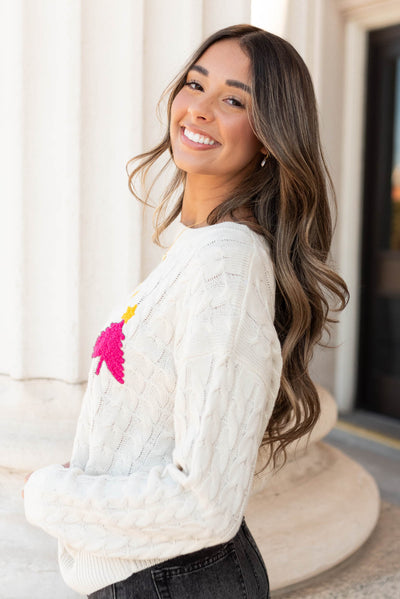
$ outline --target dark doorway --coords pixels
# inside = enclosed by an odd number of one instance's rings
[[[367,97],[363,220],[361,300],[360,321],[360,341],[357,406],[362,408],[400,419],[400,25],[370,32],[369,37],[369,47],[367,85]]]

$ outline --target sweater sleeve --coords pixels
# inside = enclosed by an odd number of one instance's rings
[[[166,559],[229,540],[239,528],[251,487],[259,446],[279,388],[281,363],[280,350],[271,312],[271,297],[267,298],[259,255],[250,252],[236,264],[236,255],[232,261],[220,250],[212,264],[198,262],[182,301],[175,342],[175,360],[177,376],[174,407],[175,446],[170,464],[154,467],[146,474],[136,472],[129,476],[88,475],[83,472],[83,460],[79,459],[69,470],[55,464],[36,471],[25,486],[25,510],[27,519],[75,550],[89,552],[98,556],[127,559]],[[270,286],[274,278],[270,264]]]

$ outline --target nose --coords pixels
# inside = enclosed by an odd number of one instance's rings
[[[207,122],[212,121],[214,117],[213,108],[213,104],[212,99],[208,97],[204,94],[191,98],[193,99],[188,107],[188,111],[194,120],[207,121]]]

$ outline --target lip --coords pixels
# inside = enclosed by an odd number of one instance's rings
[[[204,151],[205,150],[211,150],[222,145],[208,133],[196,127],[185,125],[180,125],[180,136],[181,142],[189,147]],[[192,141],[184,135],[184,130],[185,128],[189,129],[192,133],[198,134],[213,140],[214,144],[212,145],[204,144]]]

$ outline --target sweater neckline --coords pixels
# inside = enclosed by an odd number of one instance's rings
[[[186,225],[180,221],[178,221],[178,225],[180,229],[185,230],[189,230],[193,232],[208,230],[215,227],[226,227],[230,228],[245,227],[251,231],[250,227],[243,223],[239,223],[234,221],[225,221],[211,225],[208,225],[200,227],[196,227],[194,228]]]
[[[169,253],[176,245],[180,246],[180,240],[184,238],[188,239],[188,231],[190,231],[190,237],[192,238],[196,235],[200,235],[200,232],[208,232],[211,230],[215,231],[215,227],[223,229],[224,228],[233,230],[233,228],[237,230],[244,227],[252,233],[255,233],[245,224],[232,221],[225,221],[212,225],[208,225],[201,227],[194,228],[186,225],[179,220],[177,223],[177,229],[178,233],[172,243],[163,255],[162,260],[164,261]]]

